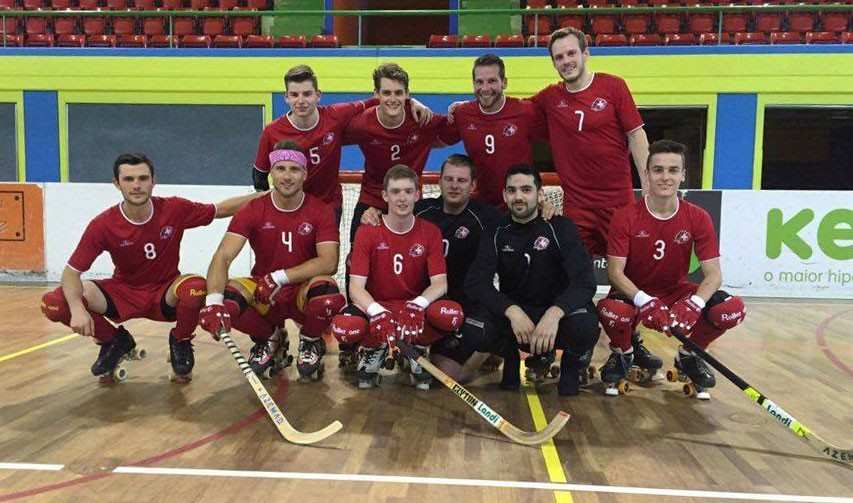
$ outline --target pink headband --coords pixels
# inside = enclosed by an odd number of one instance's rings
[[[270,166],[272,166],[281,161],[291,161],[300,165],[303,169],[307,167],[307,160],[304,154],[295,150],[290,150],[280,149],[270,152],[269,156]]]

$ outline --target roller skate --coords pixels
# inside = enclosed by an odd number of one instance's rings
[[[528,381],[537,384],[541,384],[550,378],[557,378],[560,374],[560,368],[554,364],[555,358],[555,350],[535,355],[528,356],[525,360],[525,368],[526,366],[525,376]]]
[[[123,326],[119,326],[112,341],[101,344],[98,357],[91,368],[91,372],[98,377],[101,384],[109,384],[124,381],[129,374],[122,364],[123,360],[140,360],[145,358],[146,354],[145,350],[137,347],[135,341],[131,335]]]
[[[629,370],[633,362],[633,353],[624,353],[618,348],[611,348],[612,352],[609,358],[599,370],[601,376],[601,380],[607,384],[605,394],[609,396],[616,396],[627,393],[630,389],[629,381],[626,378]]]
[[[273,353],[273,366],[269,371],[270,377],[281,373],[284,369],[292,364],[294,357],[289,354],[289,339],[286,331],[278,326],[269,340],[269,341],[275,349]]]
[[[589,370],[592,354],[592,350],[587,351],[579,355],[575,354],[568,350],[565,350],[562,355],[559,371],[559,379],[557,388],[559,396],[574,396],[578,394],[581,386],[587,386],[589,379]]]
[[[339,344],[338,367],[345,373],[355,373],[358,365],[358,357],[355,344]]]
[[[419,390],[429,391],[432,380],[432,376],[414,359],[410,358],[406,358],[409,373],[410,383]],[[425,357],[427,357],[428,351],[428,347],[422,346],[413,346],[419,353]]]
[[[324,373],[323,357],[326,351],[325,343],[322,337],[310,338],[300,333],[300,340],[297,361],[297,368],[300,382],[305,382],[318,381],[323,377]]]
[[[194,366],[194,352],[191,340],[187,339],[178,342],[174,336],[173,329],[170,333],[169,339],[170,351],[169,361],[172,368],[172,372],[170,379],[172,382],[187,383],[192,380],[192,370]]]
[[[703,359],[691,352],[686,351],[683,347],[680,347],[674,363],[674,368],[667,372],[667,379],[671,382],[683,382],[682,392],[689,397],[695,397],[701,400],[710,400],[710,395],[706,389],[714,387],[716,383],[715,376],[712,370]]]
[[[658,372],[663,364],[662,360],[650,352],[645,346],[639,333],[635,332],[632,337],[633,353],[633,363],[628,373],[628,379],[636,383],[646,385],[662,380],[662,376]]]
[[[281,367],[276,358],[281,362],[281,355],[277,356],[281,351],[282,345],[280,340],[271,335],[268,339],[260,341],[253,338],[254,344],[250,350],[249,361],[250,368],[259,377],[269,379],[273,377]]]
[[[358,381],[358,387],[361,389],[369,389],[378,386],[381,381],[381,374],[379,373],[385,362],[388,351],[388,346],[384,344],[376,348],[361,348],[357,371]]]

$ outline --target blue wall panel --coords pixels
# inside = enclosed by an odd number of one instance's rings
[[[26,181],[39,182],[55,182],[60,180],[59,149],[58,98],[57,91],[24,91],[24,119],[26,150]]]
[[[715,140],[715,153],[713,189],[752,189],[753,175],[757,94],[730,94],[724,93],[718,95]]]

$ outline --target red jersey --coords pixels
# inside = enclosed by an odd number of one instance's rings
[[[318,107],[319,119],[316,125],[310,129],[305,130],[297,128],[291,121],[287,114],[277,119],[265,127],[260,138],[254,165],[259,171],[269,172],[270,165],[268,156],[278,142],[284,140],[293,141],[306,151],[306,156],[309,161],[308,176],[304,184],[304,191],[319,198],[336,209],[342,206],[342,192],[338,177],[340,166],[344,130],[351,119],[365,108],[371,102],[359,101]]]
[[[653,296],[664,297],[686,283],[693,249],[701,262],[719,257],[718,244],[710,215],[702,208],[679,198],[677,212],[667,219],[661,219],[651,214],[643,200],[619,209],[614,214],[611,220],[607,256],[626,258],[625,275],[640,289]]]
[[[462,140],[467,154],[473,161],[479,172],[478,176],[477,191],[473,198],[498,207],[505,207],[503,196],[504,175],[511,166],[518,164],[532,165],[533,157],[531,139],[544,139],[547,132],[543,116],[535,105],[529,101],[507,97],[504,105],[498,112],[484,113],[475,99],[457,107],[454,111],[454,122],[451,136],[441,136],[445,142],[451,144]]]
[[[280,269],[285,269],[297,266],[317,256],[316,244],[327,242],[339,243],[338,225],[332,208],[317,198],[307,194],[298,208],[291,210],[284,210],[275,205],[272,192],[266,197],[262,197],[252,200],[236,213],[229,224],[228,231],[246,238],[255,254],[255,262],[251,272],[252,276],[261,276]]]
[[[77,247],[68,262],[68,266],[79,272],[86,272],[98,256],[105,251],[109,253],[115,266],[113,277],[129,285],[136,286],[159,284],[169,281],[179,275],[180,245],[184,230],[210,224],[216,215],[216,205],[199,203],[176,197],[151,197],[153,212],[149,219],[142,223],[132,222],[126,217],[120,204],[103,211],[89,223]]]
[[[627,141],[627,134],[643,126],[643,122],[625,81],[618,77],[603,73],[594,73],[588,87],[570,93],[562,82],[547,87],[532,98],[547,118],[547,124],[556,172],[559,176],[564,194],[564,206],[573,206],[585,208],[610,208],[623,206],[633,202],[630,154]]]
[[[384,127],[378,120],[378,106],[373,106],[354,117],[346,129],[344,142],[348,144],[357,143],[365,158],[364,173],[358,202],[385,210],[386,206],[381,195],[385,173],[395,164],[404,164],[421,176],[431,148],[438,139],[440,134],[446,134],[447,130],[446,117],[435,114],[427,126],[421,127],[407,110],[404,122],[398,127],[391,129]]]
[[[407,300],[420,296],[430,283],[429,277],[446,274],[441,231],[434,224],[416,217],[412,229],[401,234],[391,230],[383,223],[377,226],[361,225],[357,230],[351,257],[350,275],[367,278],[366,288],[376,301]]]

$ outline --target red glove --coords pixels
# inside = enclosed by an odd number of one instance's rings
[[[218,340],[219,334],[231,331],[231,322],[230,315],[223,304],[213,304],[205,307],[199,312],[199,323],[202,328],[210,333],[214,338]]]
[[[703,308],[699,304],[696,299],[703,300],[695,295],[688,298],[681,299],[675,303],[670,311],[670,326],[673,328],[678,328],[682,333],[686,334],[690,333],[695,325],[698,321]]]
[[[388,343],[394,347],[397,334],[397,324],[389,311],[385,310],[376,314],[369,319],[369,336],[375,341],[379,341],[382,343]]]
[[[641,306],[639,312],[641,323],[646,327],[660,332],[664,332],[668,331],[670,324],[670,317],[669,308],[656,297],[653,297]]]
[[[417,337],[423,333],[425,321],[425,310],[421,305],[414,301],[408,301],[404,310],[400,313],[398,321],[401,329],[401,335],[409,343],[415,343]]]
[[[275,279],[273,275],[275,273],[270,273],[260,277],[252,278],[256,284],[256,288],[254,294],[255,302],[268,305],[274,303],[274,298],[281,286]]]

